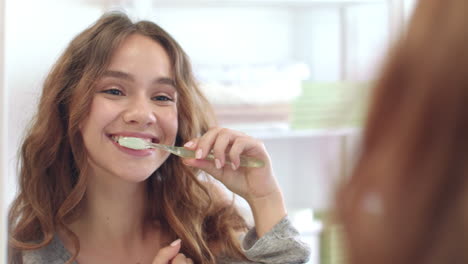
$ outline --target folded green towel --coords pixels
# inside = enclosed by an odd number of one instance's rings
[[[303,93],[293,103],[291,127],[295,129],[340,128],[361,127],[365,117],[365,111],[367,107],[368,91],[369,83],[359,82],[333,82],[329,83],[307,82],[303,82]]]

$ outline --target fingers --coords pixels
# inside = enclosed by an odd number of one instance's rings
[[[213,162],[216,169],[222,169],[226,164],[226,153],[228,153],[231,146],[236,139],[240,137],[246,137],[246,135],[238,131],[234,131],[229,129],[216,127],[211,129],[201,137],[196,139],[193,139],[186,143],[184,146],[192,150],[196,151],[196,159],[200,160],[205,158],[211,154],[215,157]],[[205,168],[208,164],[197,162],[197,167],[201,166]]]
[[[188,148],[196,151],[196,159],[204,159],[210,152],[212,148],[211,148],[216,139],[219,132],[222,128],[220,128],[216,127],[211,129],[207,132],[201,137],[195,140],[191,140],[191,141],[186,143],[184,146],[188,147]]]
[[[170,245],[159,250],[158,254],[155,257],[152,263],[153,264],[170,264],[168,263],[175,264],[193,264],[193,263],[192,259],[186,257],[183,253],[179,253],[181,246],[181,240],[179,239],[171,243]]]
[[[153,260],[152,264],[167,264],[179,254],[179,251],[181,247],[181,240],[179,239],[173,242],[168,246],[161,248]]]
[[[180,253],[178,254],[177,254],[175,258],[172,260],[171,264],[193,264],[193,261],[189,258],[187,258],[184,254]]]
[[[225,131],[221,130],[217,137],[213,147],[213,154],[215,158],[215,168],[220,169],[225,166],[226,158],[225,158],[227,150],[229,146],[232,142],[235,136],[227,131]]]
[[[251,147],[252,144],[246,138],[240,137],[242,138],[237,138],[233,144],[230,150],[229,155],[231,163],[232,169],[235,170],[240,166],[240,156],[247,148]]]
[[[214,177],[219,180],[221,180],[222,175],[224,174],[224,170],[222,169],[218,169],[214,166],[216,166],[214,162],[210,160],[196,159],[184,159],[183,162],[186,165],[200,169],[204,171],[208,174]]]

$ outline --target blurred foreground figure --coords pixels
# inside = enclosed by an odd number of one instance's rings
[[[461,0],[422,0],[418,5],[407,30],[388,55],[387,60],[374,88],[368,118],[364,130],[362,149],[351,179],[338,192],[337,201],[339,217],[345,228],[350,264],[397,264],[468,263],[468,62],[468,2]]]

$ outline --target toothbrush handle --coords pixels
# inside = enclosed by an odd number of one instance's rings
[[[163,146],[163,149],[181,157],[186,158],[195,158],[195,151],[186,149],[183,147],[169,147],[162,145],[154,144],[155,147],[162,146]],[[265,166],[265,162],[259,159],[254,158],[241,155],[240,158],[240,167],[259,168],[261,168]],[[205,159],[206,160],[214,160],[215,158],[213,154],[209,153]],[[226,163],[230,165],[231,161],[227,159]]]
[[[262,160],[245,156],[241,155],[240,158],[240,167],[259,168],[261,168],[265,166],[265,164]],[[210,155],[209,153],[205,159],[206,160],[213,160],[215,159],[214,155],[210,153]],[[231,161],[228,159],[226,159],[226,164],[231,164]]]

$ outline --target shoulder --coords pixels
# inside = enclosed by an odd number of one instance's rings
[[[46,246],[38,249],[32,250],[23,250],[22,255],[23,263],[26,264],[62,264],[69,260],[70,256],[57,236],[54,236],[54,239]]]

